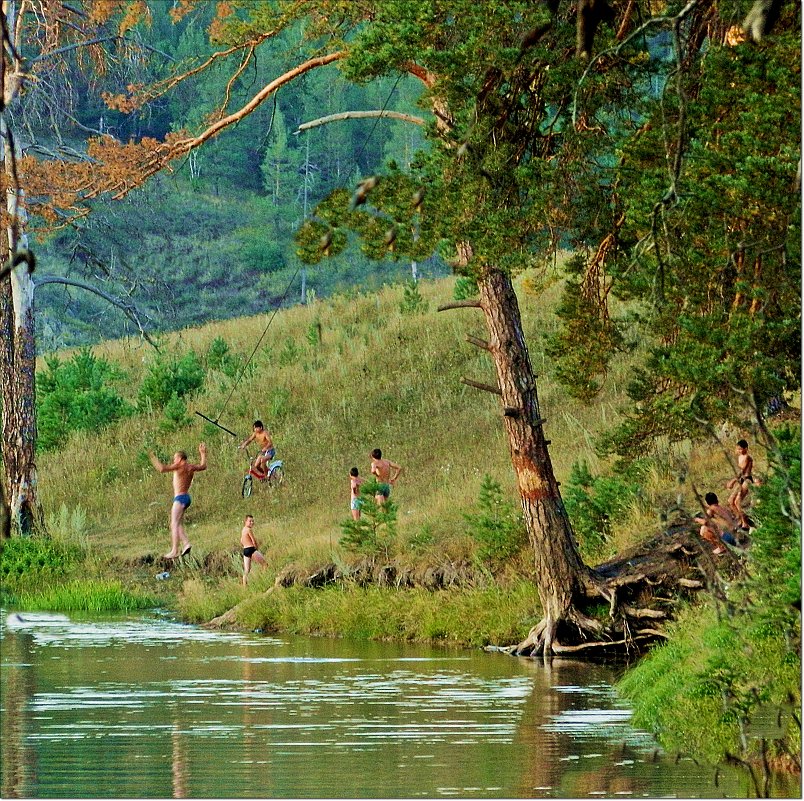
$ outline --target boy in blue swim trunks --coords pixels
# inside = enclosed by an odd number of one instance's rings
[[[199,445],[200,463],[196,464],[189,464],[186,452],[180,450],[174,454],[173,460],[169,465],[162,464],[151,450],[148,455],[156,470],[161,473],[173,472],[173,486],[174,496],[171,511],[170,525],[171,533],[171,551],[163,556],[168,559],[172,559],[189,554],[191,546],[186,534],[183,523],[184,513],[191,503],[189,492],[195,473],[206,470],[207,466],[206,460],[207,452],[206,446],[202,441]],[[184,547],[179,551],[180,542]]]

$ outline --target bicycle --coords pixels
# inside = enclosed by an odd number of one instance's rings
[[[247,498],[251,496],[253,489],[254,478],[261,482],[267,482],[269,487],[276,488],[282,486],[285,478],[283,468],[283,461],[278,459],[271,461],[267,467],[267,471],[263,471],[256,469],[255,464],[259,455],[252,458],[245,454],[249,460],[249,467],[243,479],[241,491],[242,498]]]

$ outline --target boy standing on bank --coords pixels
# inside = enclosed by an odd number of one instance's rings
[[[187,537],[183,523],[184,513],[191,503],[189,492],[195,473],[207,469],[207,452],[206,445],[202,441],[199,445],[200,463],[196,464],[189,463],[186,452],[180,450],[174,454],[173,460],[169,465],[162,464],[153,451],[149,451],[148,455],[156,470],[161,473],[174,472],[172,481],[174,494],[170,520],[171,538],[171,551],[163,556],[168,559],[176,559],[179,555],[184,556],[190,553],[191,545]],[[179,543],[183,544],[183,549],[179,551]]]
[[[751,522],[743,509],[743,503],[747,496],[750,488],[755,482],[753,475],[753,458],[748,452],[748,442],[744,439],[740,439],[736,444],[736,450],[738,465],[740,472],[737,478],[730,480],[726,486],[732,491],[728,500],[729,505],[739,518],[741,527],[747,530],[751,527]]]
[[[381,506],[385,504],[389,497],[393,486],[403,471],[401,466],[387,459],[383,459],[381,449],[375,448],[371,453],[371,474],[375,476],[379,484],[375,498],[377,503]]]
[[[243,586],[247,586],[252,559],[265,567],[266,561],[263,555],[258,548],[259,547],[253,532],[254,517],[251,515],[246,515],[241,534],[241,541],[244,565]]]
[[[353,467],[350,471],[350,509],[353,520],[359,520],[361,516],[361,512],[362,500],[360,496],[360,486],[364,483],[365,479],[359,476],[359,471],[357,467]]]

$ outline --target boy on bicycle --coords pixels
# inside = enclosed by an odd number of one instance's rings
[[[254,463],[254,469],[258,472],[267,474],[270,461],[274,458],[276,452],[273,442],[271,432],[265,428],[261,420],[256,420],[253,425],[253,432],[244,442],[239,445],[239,449],[243,449],[253,441],[256,441],[260,451]]]

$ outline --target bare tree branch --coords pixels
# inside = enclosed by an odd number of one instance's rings
[[[394,111],[382,110],[364,110],[362,111],[350,111],[333,114],[300,124],[294,134],[298,134],[306,130],[336,121],[352,119],[378,118],[386,118],[397,119],[421,126],[427,122],[422,118],[412,115]]]
[[[314,69],[328,65],[344,57],[345,51],[337,51],[332,53],[312,58],[284,73],[266,85],[258,92],[240,109],[215,122],[196,136],[176,141],[158,149],[145,164],[136,182],[127,183],[110,188],[99,188],[87,194],[86,198],[93,198],[105,191],[110,191],[114,200],[122,199],[128,192],[165,167],[169,162],[190,152],[216,136],[223,130],[231,125],[238,123],[281,87]]]
[[[91,284],[74,279],[53,275],[44,275],[34,278],[35,289],[47,284],[58,284],[76,287],[95,294],[120,309],[137,327],[142,337],[159,353],[159,348],[143,326],[137,307],[132,302],[120,299],[106,292]]]

